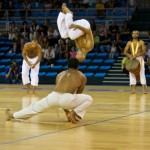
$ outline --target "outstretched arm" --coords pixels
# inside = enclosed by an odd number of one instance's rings
[[[79,29],[83,31],[85,33],[89,33],[90,31],[90,29],[85,28],[82,26],[74,24],[72,24],[71,23],[70,28]]]

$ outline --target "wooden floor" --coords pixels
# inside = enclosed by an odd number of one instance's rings
[[[141,94],[141,88],[139,85],[137,94],[129,94],[131,88],[127,86],[86,86],[85,93],[89,94],[93,97],[94,101],[92,105],[88,110],[86,114],[84,119],[78,124],[72,124],[67,121],[63,112],[61,109],[55,110],[50,110],[34,117],[29,120],[23,120],[5,121],[5,115],[4,110],[9,107],[13,112],[27,106],[33,102],[39,100],[44,97],[53,90],[53,86],[44,85],[40,85],[37,90],[37,95],[35,96],[25,94],[26,92],[22,85],[0,85],[0,150],[70,150],[150,150],[150,94]]]

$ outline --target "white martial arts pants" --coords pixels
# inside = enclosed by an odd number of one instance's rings
[[[31,68],[31,66],[29,66],[25,60],[23,60],[22,69],[22,79],[23,85],[29,84],[30,83],[29,74],[30,68],[31,70],[30,76],[31,80],[31,85],[36,86],[38,86],[39,79],[38,76],[40,64],[39,62],[35,67],[36,68]],[[34,58],[32,58],[32,59],[27,57],[28,61],[32,64],[35,64],[36,60],[37,62],[38,56]]]
[[[61,12],[60,12],[57,19],[57,24],[59,32],[61,36],[61,38],[65,38],[63,39],[70,38],[72,40],[74,40],[79,37],[83,35],[84,33],[84,32],[78,29],[76,29],[74,30],[73,28],[71,29],[68,27],[72,24],[76,24],[88,29],[90,29],[90,25],[88,21],[84,19],[73,21],[73,15],[70,13],[65,14]]]
[[[88,107],[92,104],[93,100],[91,96],[84,94],[76,94],[64,93],[64,94],[56,92],[53,92],[46,97],[42,99],[19,111],[14,113],[13,116],[16,119],[20,119],[29,118],[33,116],[38,114],[39,113],[43,112],[50,108],[59,108],[73,110],[77,113],[76,114],[82,118],[83,118],[86,111]]]
[[[146,81],[145,72],[145,63],[143,57],[138,57],[136,58],[140,63],[140,82],[142,85],[146,85]],[[136,78],[134,74],[129,72],[130,81],[130,85],[136,85],[137,81],[136,82]]]

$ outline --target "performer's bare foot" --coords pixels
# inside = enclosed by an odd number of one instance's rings
[[[13,115],[10,111],[10,109],[6,109],[5,111],[6,117],[6,121],[8,121],[12,119],[13,119]]]
[[[135,93],[137,92],[133,91],[129,94],[137,94]]]
[[[142,85],[142,92],[143,94],[147,94],[146,89],[147,89],[146,85]]]
[[[135,94],[136,92],[136,86],[135,85],[131,85],[131,90],[133,91],[129,94]]]
[[[141,92],[144,94],[147,94],[147,92],[145,91]]]
[[[68,7],[67,8],[66,3],[63,3],[62,6],[62,11],[64,14],[69,13],[71,13],[72,15],[72,11],[70,11]]]
[[[76,114],[73,110],[69,113],[68,113],[67,117],[69,122],[74,123],[75,124],[79,122],[80,121],[76,118]]]

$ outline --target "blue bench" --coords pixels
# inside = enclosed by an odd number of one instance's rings
[[[56,61],[57,65],[63,65],[63,66],[67,64],[67,59],[59,59]]]
[[[9,51],[10,47],[1,47],[0,49],[0,53],[7,53]]]
[[[106,76],[106,73],[95,73],[94,77],[103,78]]]
[[[115,59],[106,59],[103,64],[106,65],[113,65],[113,64],[115,61]]]
[[[103,59],[94,59],[93,61],[92,59],[91,65],[94,65],[99,66],[103,63]]]
[[[93,73],[97,72],[97,71],[99,67],[100,66],[91,66],[91,65],[87,67],[86,72],[93,72]]]
[[[46,65],[41,65],[40,68],[40,72],[49,72],[50,70],[50,66]]]
[[[1,59],[0,62],[1,65],[6,65],[4,66],[9,65],[11,64],[11,59]]]
[[[108,72],[110,70],[111,66],[102,66],[100,67],[99,67],[98,71],[104,73]]]

